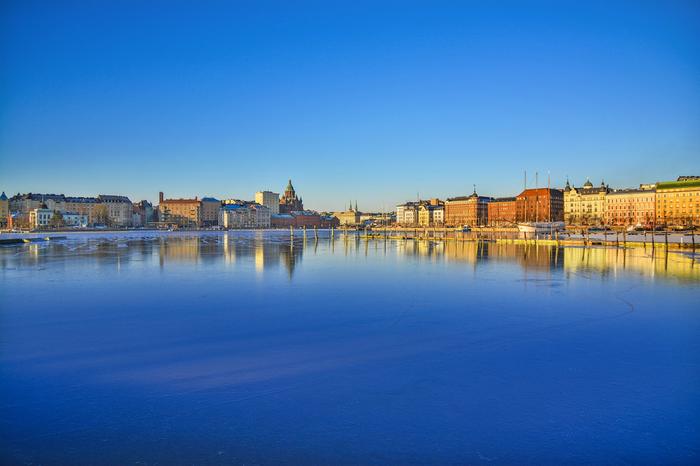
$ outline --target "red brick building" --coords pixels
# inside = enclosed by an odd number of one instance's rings
[[[486,225],[488,221],[488,204],[491,198],[480,196],[475,192],[469,196],[463,196],[447,199],[444,210],[445,222],[446,226],[479,226]]]
[[[527,189],[520,193],[516,198],[516,221],[521,222],[564,221],[564,208],[563,191],[556,189],[542,188],[536,189]]]
[[[488,224],[491,226],[513,226],[516,221],[516,197],[506,197],[504,198],[497,198],[488,203]]]

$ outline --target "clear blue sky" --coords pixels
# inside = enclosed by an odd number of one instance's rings
[[[310,209],[340,209],[352,198],[365,210],[388,208],[408,198],[469,194],[474,183],[483,195],[515,195],[522,187],[525,168],[534,185],[534,172],[539,170],[541,186],[550,170],[553,185],[563,186],[567,173],[577,185],[589,177],[596,184],[603,178],[615,187],[675,178],[678,174],[700,174],[700,5],[697,1],[413,2],[278,2],[6,1],[0,7],[0,189],[9,192],[62,192],[68,194],[124,193],[134,199],[156,200],[159,189],[174,197],[204,195],[250,199],[259,189],[283,190],[289,176]]]

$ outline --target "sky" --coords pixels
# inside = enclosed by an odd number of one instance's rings
[[[567,177],[578,186],[587,179],[619,188],[700,173],[700,3],[695,1],[520,1],[390,2],[370,1],[276,2],[254,1],[4,1],[0,3],[0,190],[7,192],[50,192],[77,195],[117,194],[156,201],[161,190],[169,197],[207,196],[252,199],[256,190],[283,191],[290,177],[308,209],[340,210],[356,199],[360,210],[389,210],[403,200],[470,194],[475,186],[480,195],[509,196],[522,191],[526,170],[529,187],[546,186],[563,187]]]

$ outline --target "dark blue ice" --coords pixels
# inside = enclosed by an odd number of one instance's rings
[[[15,464],[489,464],[697,464],[700,460],[700,267],[689,254],[633,250],[535,247],[490,244],[365,240],[340,235],[289,239],[289,233],[234,232],[196,235],[191,233],[77,235],[64,241],[0,247],[0,463]]]

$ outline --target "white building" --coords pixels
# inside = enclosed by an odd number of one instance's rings
[[[62,215],[64,224],[67,226],[86,228],[89,222],[88,215],[72,212],[63,212]]]
[[[271,215],[275,215],[279,213],[279,193],[275,193],[270,191],[261,191],[255,193],[255,203],[268,207]]]
[[[266,206],[255,203],[243,203],[241,204],[225,204],[220,208],[219,215],[219,225],[225,229],[244,228],[270,228],[271,216],[270,209]]]
[[[43,206],[29,211],[29,223],[32,228],[40,228],[48,226],[54,214],[53,210],[46,208],[45,203]]]
[[[418,213],[418,209],[419,203],[415,202],[408,202],[403,204],[397,205],[396,212],[396,223],[399,225],[417,225],[419,220]]]

